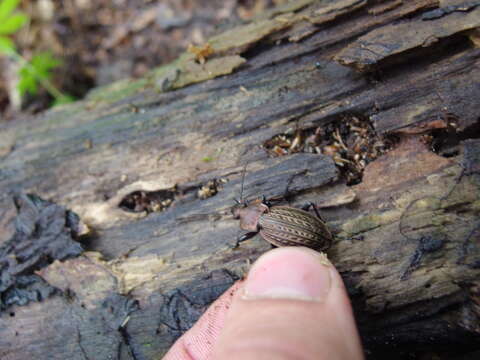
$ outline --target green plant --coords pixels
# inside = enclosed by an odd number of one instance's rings
[[[17,7],[20,0],[0,0],[0,52],[11,55],[15,52],[15,46],[13,42],[7,35],[11,35],[18,31],[28,20],[28,17],[24,14],[18,11],[15,11]]]
[[[62,93],[51,84],[49,80],[52,76],[52,70],[57,66],[61,65],[61,61],[53,57],[50,52],[42,52],[44,53],[35,54],[29,62],[20,60],[22,64],[22,66],[19,71],[19,78],[18,89],[22,97],[27,93],[36,94],[38,90],[38,85],[39,83],[55,98],[53,106],[63,103],[73,102],[74,98]]]
[[[61,64],[61,61],[57,59],[49,52],[44,52],[33,55],[30,61],[27,60],[18,53],[16,49],[13,41],[9,36],[14,34],[24,26],[29,20],[28,16],[17,9],[20,0],[0,0],[0,52],[14,59],[19,65],[19,74],[18,91],[22,97],[27,93],[33,94],[37,94],[39,85],[46,89],[54,98],[54,106],[59,104],[73,101],[72,97],[61,92],[51,83],[52,74],[52,70]]]

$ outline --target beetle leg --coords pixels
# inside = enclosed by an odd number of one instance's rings
[[[266,199],[265,195],[262,195],[262,203],[268,207],[271,207],[272,206],[271,202]]]
[[[241,242],[245,241],[255,236],[258,232],[249,232],[247,233],[246,233],[237,238],[237,240],[234,246],[234,248],[237,248]]]
[[[313,202],[308,202],[308,203],[301,207],[301,209],[307,211],[311,208],[313,208],[317,217],[323,222],[325,222],[325,221],[321,216],[316,206]]]
[[[305,211],[308,211],[312,205],[311,204],[313,203],[309,202],[301,206],[301,209]]]

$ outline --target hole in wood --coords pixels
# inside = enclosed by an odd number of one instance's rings
[[[460,152],[459,145],[461,141],[468,139],[476,139],[480,138],[480,118],[474,123],[466,128],[462,131],[457,131],[457,126],[458,118],[452,114],[446,114],[445,117],[446,126],[443,128],[435,129],[427,134],[423,135],[422,139],[429,145],[430,150],[439,155],[447,158],[451,157],[458,156]]]
[[[120,201],[119,206],[122,210],[129,212],[146,212],[148,213],[165,211],[168,208],[176,201],[192,201],[193,198],[204,200],[214,196],[223,189],[223,184],[227,183],[229,179],[223,178],[215,178],[204,182],[172,187],[168,189],[154,190],[153,191],[141,190],[132,191]]]
[[[126,211],[133,212],[142,212],[146,211],[147,213],[164,211],[166,209],[172,204],[175,198],[176,193],[175,189],[168,190],[164,190],[154,191],[135,191],[125,196],[122,200],[119,205],[120,208]]]
[[[282,134],[279,134],[264,142],[263,147],[271,156],[283,156],[298,152],[316,153],[331,156],[349,186],[362,182],[363,171],[368,164],[387,152],[396,144],[397,139],[394,135],[381,136],[376,133],[369,119],[356,115],[344,115],[339,119],[323,126],[306,129],[292,129]]]

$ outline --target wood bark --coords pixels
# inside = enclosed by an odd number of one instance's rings
[[[1,125],[0,170],[1,207],[0,232],[2,285],[6,273],[34,276],[52,290],[32,302],[36,287],[28,287],[29,303],[20,305],[22,295],[0,313],[0,358],[5,359],[157,359],[168,350],[175,339],[190,327],[210,303],[248,270],[248,265],[271,246],[258,236],[232,251],[239,229],[228,211],[240,193],[244,164],[248,164],[244,184],[244,197],[285,198],[292,206],[313,200],[337,236],[328,254],[347,284],[368,358],[393,357],[477,358],[480,344],[480,165],[480,52],[479,46],[480,2],[417,0],[368,1],[364,0],[320,1],[306,0],[287,3],[250,23],[230,28],[208,41],[214,50],[201,65],[190,52],[141,79],[125,81],[92,91],[86,99],[26,120]],[[369,122],[378,136],[394,136],[397,140],[389,152],[367,165],[361,183],[348,187],[340,166],[328,155],[299,152],[273,158],[263,145],[277,135],[337,125],[354,116]],[[80,255],[60,255],[50,249],[47,257],[32,258],[31,252],[22,252],[37,241],[36,227],[51,235],[47,216],[37,207],[44,202],[29,202],[22,194],[34,194],[75,212],[90,231],[80,231],[67,220],[56,222],[55,231],[63,234],[63,225],[86,250]],[[128,211],[129,200],[133,197],[159,200],[155,212]],[[213,183],[215,190],[204,200],[200,189]],[[25,246],[11,246],[14,239],[29,239]],[[68,213],[55,208],[55,216],[68,218]],[[20,226],[28,217],[31,231]],[[37,255],[49,246],[36,246]]]

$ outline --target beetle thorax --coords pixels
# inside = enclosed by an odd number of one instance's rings
[[[258,226],[260,217],[265,213],[268,212],[268,206],[262,203],[258,203],[256,204],[252,204],[245,207],[240,208],[236,209],[236,211],[240,219],[240,228],[244,230],[251,231],[257,231],[259,230]]]

